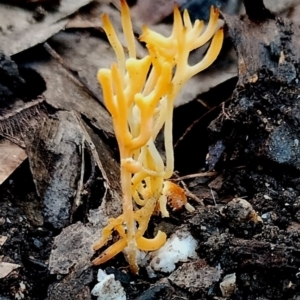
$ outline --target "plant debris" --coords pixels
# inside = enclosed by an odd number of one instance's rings
[[[299,2],[294,0],[274,1],[251,0],[245,0],[246,6],[243,16],[223,14],[224,28],[227,34],[220,58],[209,72],[204,72],[193,79],[175,109],[173,123],[177,175],[170,179],[185,188],[188,201],[196,210],[192,211],[169,209],[169,218],[152,215],[144,237],[152,237],[160,230],[166,233],[167,242],[163,253],[139,252],[139,274],[133,276],[122,253],[100,267],[117,286],[107,297],[113,297],[117,289],[128,300],[173,299],[299,299],[300,282],[299,277],[300,214],[299,111]],[[1,182],[0,187],[0,299],[53,300],[68,299],[89,300],[103,296],[93,296],[91,292],[97,284],[98,267],[93,266],[92,261],[99,254],[93,251],[92,246],[110,218],[115,218],[121,214],[120,158],[109,114],[103,105],[103,100],[95,76],[98,67],[108,67],[114,58],[98,18],[100,12],[107,12],[111,17],[119,33],[121,28],[117,1],[86,1],[73,3],[62,13],[68,1],[30,2],[17,0],[13,2],[3,1],[0,5],[0,23],[2,34],[0,41],[1,54],[0,65],[0,149],[4,145],[6,156],[0,155]],[[170,18],[151,26],[153,30],[166,34],[170,31]],[[140,21],[135,18],[133,28],[135,37],[140,35]],[[194,52],[191,63],[200,61],[205,52]],[[120,239],[115,233],[107,241],[107,248]],[[144,45],[139,42],[137,53],[140,58],[145,52]],[[163,150],[163,138],[159,134],[155,146]],[[155,18],[167,15],[162,5]],[[128,52],[125,42],[120,40],[124,52]]]
[[[13,55],[45,41],[53,35],[63,29],[68,21],[67,17],[75,12],[83,6],[91,2],[91,0],[80,0],[75,2],[71,0],[63,0],[56,10],[44,11],[44,18],[36,18],[36,15],[34,11],[24,9],[16,6],[0,3],[0,26],[2,33],[0,37],[0,51],[7,55]]]
[[[222,271],[215,267],[211,267],[203,260],[196,260],[190,263],[185,263],[181,266],[168,277],[174,284],[182,288],[186,289],[192,293],[196,293],[198,294],[207,292],[210,287],[214,284],[220,280],[221,275]]]
[[[5,277],[11,273],[11,272],[17,268],[21,267],[20,265],[12,263],[6,262],[1,261],[0,264],[0,279],[4,278]]]

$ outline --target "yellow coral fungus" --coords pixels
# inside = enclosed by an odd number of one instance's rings
[[[174,167],[172,132],[173,105],[175,99],[182,87],[192,76],[210,66],[219,54],[223,40],[223,29],[217,29],[219,11],[211,7],[210,20],[205,30],[203,22],[198,20],[192,25],[188,12],[184,10],[183,17],[177,7],[174,8],[174,21],[172,34],[167,38],[144,26],[140,40],[146,43],[149,54],[140,60],[136,56],[136,45],[131,22],[129,9],[125,0],[121,0],[121,6],[122,26],[129,54],[127,60],[123,48],[107,15],[102,15],[103,27],[114,50],[117,58],[117,63],[113,64],[110,69],[101,69],[98,73],[98,79],[102,87],[105,104],[112,117],[114,129],[120,152],[121,170],[121,184],[123,195],[123,214],[115,219],[110,219],[108,225],[103,229],[101,238],[94,246],[94,250],[98,250],[106,244],[112,233],[116,231],[120,237],[118,241],[106,249],[93,263],[100,264],[105,262],[126,248],[127,258],[132,271],[137,274],[138,268],[136,258],[137,250],[152,251],[161,247],[166,242],[166,234],[160,231],[153,239],[148,239],[143,236],[148,226],[149,221],[156,207],[158,207],[163,216],[168,216],[167,202],[172,203],[175,209],[183,205],[189,210],[194,210],[187,202],[183,191],[176,185],[165,180],[172,176]],[[203,59],[197,64],[190,66],[188,60],[191,51],[207,43],[212,38],[209,49]],[[154,142],[159,132],[164,126],[166,160],[164,161],[157,149]]]

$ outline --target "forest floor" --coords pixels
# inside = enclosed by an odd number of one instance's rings
[[[155,255],[150,253],[137,275],[132,275],[122,252],[101,266],[93,266],[91,261],[97,255],[92,249],[108,219],[119,215],[121,210],[118,152],[110,117],[105,108],[95,74],[99,68],[108,66],[115,59],[97,16],[106,11],[120,28],[119,14],[112,1],[78,1],[76,5],[70,0],[50,6],[13,6],[0,3],[0,25],[5,33],[0,39],[0,280],[0,300],[21,299],[37,300],[82,299],[97,299],[90,293],[97,282],[97,275],[99,267],[119,281],[127,299],[146,300],[163,299],[300,299],[300,64],[300,33],[299,26],[266,10],[261,1],[245,1],[246,14],[239,16],[222,15],[226,30],[226,37],[220,57],[211,68],[193,78],[184,91],[174,111],[174,125],[175,175],[171,178],[184,188],[195,211],[170,211],[170,217],[152,216],[146,235],[151,237],[160,229],[167,233],[169,240],[179,239],[181,247],[187,239],[193,246],[187,258],[177,260],[174,266],[169,262],[170,271],[154,265]],[[170,8],[166,7],[159,19],[144,19],[160,32],[168,32]],[[135,6],[131,14],[146,15],[147,8]],[[140,35],[139,24],[145,20],[134,20],[135,34]],[[14,14],[22,20],[24,28],[14,23]],[[143,45],[138,43],[138,55],[143,56],[145,52]],[[163,149],[163,140],[159,138],[156,146]],[[192,53],[195,60],[204,53]],[[4,20],[1,15],[5,12],[8,17]]]

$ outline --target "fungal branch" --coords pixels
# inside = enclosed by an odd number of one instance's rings
[[[125,0],[121,0],[121,9],[122,27],[127,44],[128,54],[127,59],[123,48],[107,15],[102,16],[103,27],[117,57],[117,62],[112,65],[110,69],[100,69],[98,73],[98,79],[102,87],[105,104],[112,117],[114,129],[120,152],[121,172],[121,184],[123,195],[123,213],[117,218],[110,219],[108,225],[103,229],[101,238],[94,246],[94,251],[102,248],[115,230],[119,235],[119,240],[104,251],[92,263],[97,264],[102,264],[124,249],[131,269],[135,273],[139,272],[136,258],[137,250],[152,251],[160,248],[166,242],[166,234],[160,231],[152,240],[143,237],[153,212],[158,209],[164,217],[168,217],[167,203],[173,204],[173,210],[183,206],[193,212],[193,207],[187,203],[186,197],[180,187],[166,180],[172,176],[174,168],[174,160],[172,134],[172,123],[174,100],[185,83],[193,76],[210,66],[217,57],[221,49],[223,40],[223,29],[217,29],[219,12],[211,7],[210,20],[205,30],[203,22],[198,20],[192,25],[188,12],[184,10],[183,17],[177,7],[174,8],[174,21],[172,34],[167,38],[144,26],[140,40],[146,43],[149,54],[140,60],[136,56],[136,48],[129,9]],[[190,52],[206,44],[210,39],[211,44],[204,58],[197,64],[190,66],[188,60]],[[166,157],[165,162],[154,143],[157,136],[163,127]]]

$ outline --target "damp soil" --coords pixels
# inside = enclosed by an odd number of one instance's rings
[[[198,242],[197,253],[208,265],[222,268],[222,275],[236,273],[236,291],[228,298],[233,299],[296,299],[300,292],[300,278],[299,274],[300,264],[300,184],[298,166],[270,160],[263,150],[259,156],[260,143],[252,141],[263,140],[264,136],[257,134],[257,129],[264,123],[257,111],[261,110],[266,118],[287,119],[286,115],[279,112],[289,110],[282,107],[295,105],[298,94],[293,86],[294,98],[290,97],[289,87],[271,82],[275,78],[261,76],[261,80],[238,93],[238,98],[245,98],[254,105],[245,107],[249,110],[245,113],[244,101],[233,100],[226,111],[231,118],[226,119],[219,110],[220,117],[216,122],[224,123],[223,129],[216,132],[216,123],[211,123],[210,133],[212,142],[221,140],[227,147],[217,148],[222,150],[215,165],[218,175],[206,179],[201,182],[193,180],[186,181],[191,191],[204,199],[204,208],[191,201],[196,208],[196,213],[189,214],[184,211],[172,213],[170,219],[164,221],[163,227],[171,226],[175,228],[187,223],[192,235]],[[61,282],[65,276],[49,274],[48,262],[54,239],[61,231],[43,224],[43,208],[36,193],[28,162],[24,162],[17,170],[1,187],[1,233],[9,238],[0,250],[4,261],[17,263],[22,266],[0,281],[1,299],[23,299],[46,299],[49,294],[49,287]],[[222,296],[218,281],[209,288],[192,293],[169,282],[165,274],[157,274],[156,278],[149,279],[146,270],[142,268],[138,277],[130,274],[122,254],[118,256],[103,266],[108,274],[114,274],[124,287],[129,299],[205,299],[216,299]],[[251,221],[244,222],[235,217],[236,212],[227,205],[232,199],[238,197],[247,200],[262,219],[263,223],[258,225]],[[85,274],[85,285],[91,289],[96,283],[97,267],[91,267]],[[152,219],[152,231],[163,222],[158,216]],[[212,186],[216,193],[216,199],[212,198],[207,187]],[[292,146],[296,148],[295,135],[291,131]],[[275,97],[281,88],[282,97]],[[265,99],[264,93],[275,96]],[[289,143],[288,136],[279,135]],[[239,106],[239,113],[234,114],[234,109]],[[215,154],[215,148],[211,146],[210,152]],[[221,185],[214,184],[221,177]],[[23,290],[19,283],[26,285]],[[81,216],[75,220],[85,219]]]

